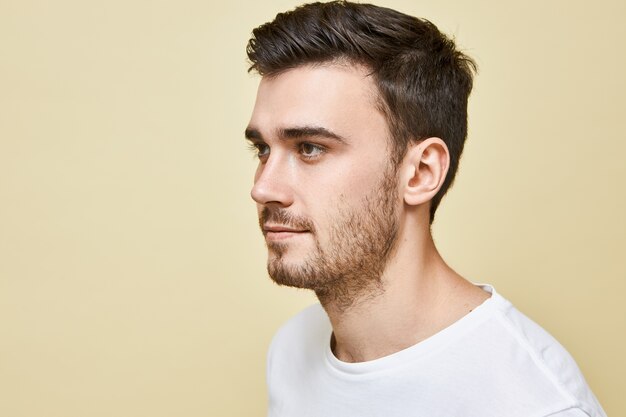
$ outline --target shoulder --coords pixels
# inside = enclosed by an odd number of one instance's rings
[[[273,342],[280,342],[290,340],[294,338],[305,342],[317,339],[321,337],[331,330],[331,326],[328,317],[319,302],[304,309],[292,317],[281,326],[274,335]]]
[[[319,366],[323,363],[326,346],[329,346],[332,329],[329,319],[320,304],[315,304],[306,308],[283,324],[274,335],[267,354],[267,369],[266,378],[271,397],[289,381],[297,381],[302,374],[308,369]]]
[[[604,414],[600,406],[585,380],[574,359],[560,343],[544,329],[517,309],[494,290],[491,301],[494,307],[493,316],[494,320],[510,338],[518,351],[528,358],[527,372],[530,366],[535,369],[534,381],[540,374],[547,384],[552,386],[571,407],[557,413],[553,416],[565,417],[584,416],[603,416]]]
[[[291,318],[280,327],[275,334],[270,345],[268,356],[286,351],[293,355],[294,351],[306,356],[308,351],[321,351],[330,340],[330,336],[332,332],[332,327],[327,315],[319,303],[316,303],[306,308]]]

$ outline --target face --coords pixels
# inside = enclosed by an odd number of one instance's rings
[[[356,297],[377,290],[387,261],[394,247],[398,225],[398,208],[402,203],[397,184],[397,176],[389,158],[389,130],[383,114],[376,107],[376,88],[364,68],[333,65],[297,67],[272,78],[264,77],[260,83],[256,103],[246,135],[259,159],[252,195],[257,204],[261,228],[268,248],[268,272],[276,283],[315,290],[320,299],[349,305]]]

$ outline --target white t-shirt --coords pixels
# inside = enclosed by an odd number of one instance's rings
[[[477,308],[450,326],[421,342],[391,355],[367,362],[347,363],[336,358],[330,348],[332,328],[326,313],[319,304],[309,307],[287,322],[275,335],[268,354],[267,378],[269,393],[269,417],[518,417],[606,417],[573,359],[555,339],[516,309],[490,286],[482,286],[493,295]]]

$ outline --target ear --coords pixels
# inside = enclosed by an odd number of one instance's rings
[[[439,138],[433,137],[409,145],[409,147],[402,163],[402,174],[403,197],[406,204],[415,206],[428,202],[435,196],[442,186],[448,170],[450,162],[449,150],[443,140]]]

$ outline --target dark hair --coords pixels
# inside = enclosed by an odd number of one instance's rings
[[[456,49],[454,42],[443,34],[429,21],[407,15],[391,9],[368,4],[360,4],[347,1],[333,1],[328,3],[309,3],[285,13],[279,13],[274,20],[257,27],[247,45],[247,53],[251,64],[249,71],[256,70],[261,76],[272,76],[301,65],[345,60],[363,65],[371,71],[380,93],[380,107],[387,119],[392,137],[392,162],[397,165],[405,154],[409,141],[417,141],[430,137],[439,137],[446,143],[450,153],[450,166],[443,186],[430,203],[430,224],[441,200],[453,182],[467,135],[467,101],[472,88],[473,76],[476,66],[473,60]]]

